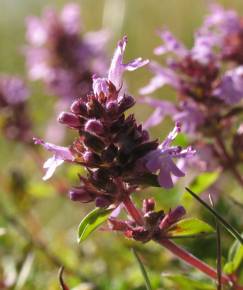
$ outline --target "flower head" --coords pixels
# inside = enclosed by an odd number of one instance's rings
[[[158,186],[157,175],[147,166],[139,166],[144,159],[149,158],[154,159],[156,154],[160,154],[160,172],[159,179],[169,179],[160,183],[167,188],[170,183],[170,172],[178,176],[184,175],[174,164],[171,159],[173,157],[185,157],[187,154],[182,150],[178,148],[171,148],[170,144],[175,137],[179,128],[177,127],[159,147],[157,140],[150,140],[149,134],[141,125],[137,124],[134,115],[125,116],[125,111],[134,106],[135,102],[133,97],[125,93],[121,92],[122,80],[122,76],[125,70],[133,70],[149,63],[139,58],[126,64],[122,61],[127,40],[125,36],[118,44],[113,57],[107,78],[98,78],[96,75],[93,79],[93,92],[74,101],[70,108],[70,112],[64,112],[60,114],[58,119],[60,123],[64,124],[78,132],[78,136],[69,148],[60,147],[49,143],[45,143],[41,140],[36,140],[36,143],[43,145],[47,150],[54,152],[54,157],[48,160],[45,165],[48,169],[45,179],[49,178],[53,173],[56,167],[65,161],[77,163],[85,167],[87,171],[87,177],[80,176],[80,185],[71,189],[70,194],[71,199],[82,202],[87,202],[94,201],[97,207],[106,207],[112,204],[119,204],[128,195],[137,190],[142,186],[154,185]],[[161,176],[164,169],[164,177]]]
[[[31,136],[31,125],[30,118],[28,114],[27,101],[29,94],[28,90],[23,80],[16,76],[1,75],[0,78],[0,108],[3,118],[2,128],[4,133],[7,138],[17,140],[23,142],[30,142]]]
[[[168,238],[170,235],[169,231],[172,226],[176,226],[174,225],[183,218],[186,213],[184,207],[178,206],[166,213],[162,210],[156,211],[155,208],[155,202],[152,198],[143,200],[143,209],[140,215],[143,217],[144,223],[143,225],[138,224],[134,221],[128,220],[122,220],[112,217],[109,220],[111,230],[116,231],[123,232],[126,237],[145,243],[153,239],[155,240],[159,240],[163,238]]]
[[[81,24],[79,6],[75,4],[67,4],[59,14],[54,10],[49,8],[44,11],[41,18],[32,16],[27,18],[26,24],[27,26],[26,38],[28,44],[24,51],[26,56],[26,60],[30,78],[34,80],[40,79],[44,82],[51,93],[61,97],[72,100],[78,96],[84,95],[90,91],[92,86],[91,76],[95,73],[103,73],[106,67],[106,60],[104,50],[104,46],[107,40],[107,33],[104,31],[88,33],[81,37]]]

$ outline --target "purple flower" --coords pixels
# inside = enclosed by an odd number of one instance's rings
[[[40,139],[36,138],[34,138],[34,143],[37,144],[41,145],[47,150],[55,154],[44,163],[43,168],[47,169],[47,170],[42,180],[46,180],[52,177],[57,167],[61,165],[64,161],[70,162],[74,162],[74,157],[69,149],[70,148],[58,146],[50,143],[47,143]]]
[[[180,84],[179,79],[175,72],[171,69],[169,68],[165,68],[161,66],[157,63],[156,62],[152,62],[149,64],[149,68],[155,75],[151,80],[149,84],[141,89],[140,88],[140,93],[144,95],[145,95],[149,94],[162,87],[165,85],[169,85],[176,89],[179,89]]]
[[[53,9],[46,9],[41,18],[35,17],[28,17],[26,22],[27,28],[26,37],[28,44],[24,50],[30,79],[35,80],[40,79],[44,82],[51,93],[66,99],[72,100],[78,96],[84,95],[90,91],[92,87],[92,83],[91,76],[96,73],[103,74],[106,68],[106,59],[104,51],[104,47],[108,38],[107,32],[103,31],[84,34],[81,38],[81,26],[79,6],[75,4],[67,4],[59,14]]]
[[[124,112],[130,108],[135,104],[133,97],[121,92],[122,80],[122,76],[125,70],[133,70],[146,64],[149,61],[143,61],[139,58],[126,64],[122,61],[127,41],[125,36],[119,43],[114,55],[107,78],[99,78],[94,75],[93,82],[93,92],[74,101],[70,108],[70,112],[62,112],[59,116],[58,121],[77,131],[78,135],[69,148],[57,146],[35,138],[35,143],[43,145],[48,150],[54,153],[53,157],[46,161],[44,165],[47,170],[44,179],[50,178],[54,172],[57,166],[61,165],[64,161],[76,163],[86,167],[87,171],[87,177],[80,176],[80,185],[73,188],[70,192],[70,196],[73,200],[83,202],[95,202],[96,206],[101,207],[106,207],[113,203],[117,205],[122,202],[126,195],[129,194],[139,186],[141,179],[150,184],[153,180],[153,176],[147,171],[142,173],[147,176],[139,176],[135,169],[137,161],[151,151],[157,148],[158,144],[156,140],[150,140],[148,132],[143,129],[141,125],[137,125],[136,120],[133,115],[125,116]]]
[[[5,136],[9,139],[27,143],[31,141],[31,124],[30,117],[28,112],[27,101],[29,94],[28,90],[23,80],[16,76],[1,75],[0,78],[0,108],[3,120],[2,125],[3,132]]]
[[[193,156],[195,154],[195,150],[190,147],[186,149],[182,150],[182,148],[176,146],[170,146],[172,142],[180,131],[180,124],[176,124],[176,125],[172,132],[170,132],[167,138],[159,145],[157,149],[147,154],[144,158],[145,165],[148,170],[155,173],[159,171],[158,179],[159,183],[162,187],[169,188],[173,187],[173,183],[171,175],[178,177],[183,177],[185,174],[177,167],[173,161],[173,158],[185,158]]]
[[[117,90],[120,90],[122,86],[123,82],[123,75],[124,71],[133,71],[145,65],[149,62],[148,60],[144,60],[143,61],[141,57],[135,59],[131,61],[126,64],[123,63],[123,59],[127,43],[127,38],[125,35],[122,40],[119,41],[111,62],[107,78],[97,78],[96,75],[93,79],[93,89],[94,93],[98,95],[101,91],[107,94],[109,85],[107,84],[110,82],[114,85]]]
[[[218,5],[211,5],[210,14],[206,17],[202,27],[200,30],[201,34],[209,38],[212,45],[219,50],[219,55],[221,59],[233,61],[239,64],[243,64],[243,55],[242,51],[243,39],[243,25],[242,18],[233,10],[225,10],[222,6]]]
[[[150,97],[145,97],[140,100],[141,103],[145,103],[149,105],[155,109],[151,116],[148,118],[144,124],[144,127],[148,129],[149,128],[158,125],[163,121],[164,117],[168,115],[172,117],[175,122],[179,122],[182,126],[182,130],[187,133],[191,134],[195,133],[195,130],[201,125],[202,125],[205,120],[204,114],[200,111],[198,107],[194,102],[190,101],[185,101],[181,102],[177,105],[174,104],[168,101],[158,100],[154,99]]]
[[[1,76],[0,77],[0,105],[1,107],[8,106],[15,106],[19,104],[23,103],[28,99],[29,95],[29,93],[27,88],[23,80],[15,76],[11,76],[3,75]]]
[[[241,101],[243,97],[243,66],[240,66],[236,68],[228,71],[227,71],[222,77],[219,84],[213,93],[214,95],[215,96],[222,100],[227,104],[232,105],[237,103]]]

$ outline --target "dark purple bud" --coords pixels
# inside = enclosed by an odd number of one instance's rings
[[[86,104],[80,101],[81,100],[77,100],[73,102],[70,109],[71,109],[71,112],[75,113],[73,114],[78,114],[86,117],[87,115],[87,109]]]
[[[101,135],[104,131],[104,129],[103,125],[100,121],[95,119],[90,119],[92,120],[88,120],[85,125],[85,130],[89,132],[97,135]]]
[[[117,101],[111,101],[106,104],[106,109],[108,112],[108,113],[112,114],[112,115],[117,113],[118,107]]]
[[[166,229],[172,225],[173,224],[179,221],[186,213],[186,211],[184,207],[183,206],[179,206],[177,207],[169,212],[169,213],[165,215],[164,219],[162,220],[159,226],[160,229]]]
[[[81,133],[83,133],[85,138],[84,139],[84,144],[90,149],[98,152],[103,150],[105,146],[104,142],[98,137],[95,135],[88,133],[90,132],[85,131]]]
[[[71,200],[76,201],[82,202],[84,203],[92,201],[94,198],[92,193],[88,191],[83,188],[74,188],[69,191],[69,196]]]
[[[111,203],[111,202],[107,197],[101,196],[103,197],[98,197],[95,199],[95,203],[96,207],[108,207]]]
[[[177,206],[176,208],[172,210],[169,214],[169,219],[171,223],[174,223],[180,220],[186,213],[186,211],[184,207],[182,206]]]
[[[80,120],[75,114],[66,112],[63,112],[59,115],[58,120],[61,124],[65,124],[70,127],[75,129],[80,128]]]
[[[150,198],[148,199],[144,199],[143,202],[143,212],[146,213],[154,210],[155,206],[155,202],[154,199]]]
[[[135,101],[133,97],[128,95],[124,95],[121,99],[119,103],[119,113],[121,113],[127,110],[132,107],[135,103]]]
[[[85,162],[89,165],[94,165],[99,163],[100,161],[100,159],[98,155],[90,151],[86,151],[83,155],[83,158]]]
[[[101,157],[104,162],[112,162],[114,159],[116,155],[118,150],[116,146],[114,144],[110,144],[102,153]]]

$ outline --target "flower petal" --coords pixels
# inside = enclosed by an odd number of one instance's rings
[[[140,58],[138,58],[126,64],[123,64],[123,57],[124,55],[127,42],[127,38],[125,35],[122,40],[119,41],[116,49],[112,59],[108,75],[108,80],[111,81],[116,87],[118,91],[121,88],[122,84],[122,77],[125,70],[132,71],[145,65],[148,63],[148,60],[143,60]]]

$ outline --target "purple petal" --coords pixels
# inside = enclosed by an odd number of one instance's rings
[[[44,44],[47,38],[47,33],[45,28],[41,20],[40,20],[36,17],[28,17],[26,20],[26,24],[27,28],[26,37],[29,43],[35,46],[40,46]]]
[[[165,188],[168,189],[172,188],[173,186],[172,178],[171,177],[170,172],[165,169],[166,168],[161,167],[159,174],[158,179],[160,186]]]
[[[166,30],[162,30],[159,34],[161,38],[164,42],[164,45],[155,48],[154,52],[156,55],[160,55],[168,52],[172,52],[176,54],[181,57],[183,57],[187,54],[187,50],[182,43],[178,41],[170,31]]]
[[[183,177],[185,176],[184,172],[181,171],[176,165],[171,158],[168,158],[167,163],[167,167],[168,165],[171,173],[172,174],[175,176],[179,177]]]
[[[156,126],[160,124],[164,118],[166,113],[163,109],[159,107],[160,108],[155,109],[151,116],[144,122],[143,127],[146,129]]]
[[[61,13],[60,17],[63,24],[64,29],[66,33],[71,34],[75,34],[80,33],[80,25],[81,27],[80,18],[80,12],[79,5],[75,4],[76,3],[73,3],[65,5]]]
[[[178,134],[181,130],[181,125],[178,121],[175,126],[173,130],[172,130],[161,144],[159,147],[164,149],[169,147],[174,139],[175,139]]]
[[[138,68],[147,64],[149,60],[144,60],[144,61],[140,58],[138,58],[132,61],[127,64],[123,64],[123,57],[124,55],[127,42],[127,38],[125,35],[122,40],[119,41],[116,49],[113,56],[110,67],[108,75],[108,80],[112,82],[116,87],[119,91],[122,85],[122,77],[125,70],[133,71],[134,70]]]
[[[149,65],[150,70],[156,75],[151,79],[151,80],[149,84],[141,89],[140,88],[140,93],[143,94],[149,94],[157,89],[162,87],[167,84],[168,85],[172,86],[174,88],[179,88],[179,82],[178,77],[174,72],[173,70],[166,68],[165,68],[161,66],[155,62],[151,62]]]
[[[63,147],[55,145],[50,143],[46,143],[42,140],[37,138],[33,138],[35,144],[37,144],[41,145],[47,150],[55,154],[54,155],[54,156],[50,158],[45,162],[43,167],[46,169],[47,169],[45,176],[44,175],[43,180],[46,180],[50,178],[53,174],[58,166],[59,166],[65,161],[70,161],[70,162],[74,161],[74,157],[71,152],[67,147]]]

